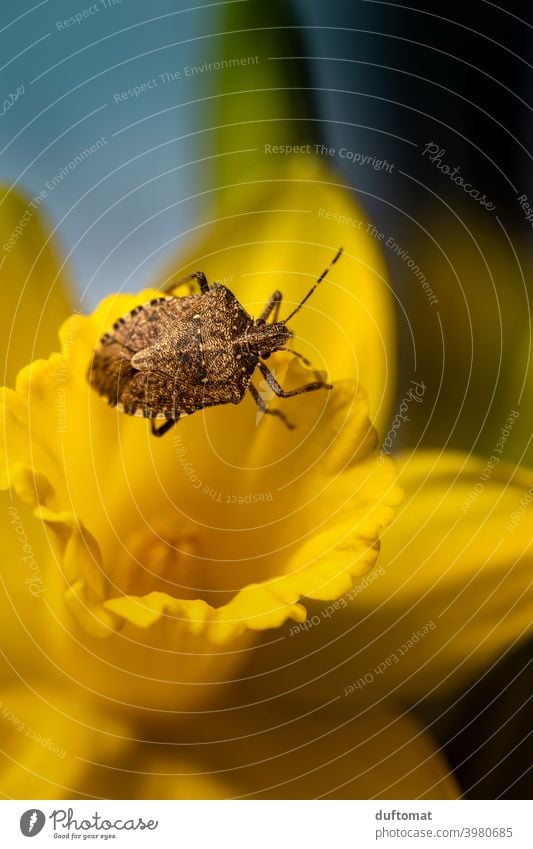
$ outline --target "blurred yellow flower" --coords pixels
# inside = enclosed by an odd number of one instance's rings
[[[352,576],[367,570],[376,558],[378,533],[389,521],[400,498],[391,461],[377,464],[376,435],[368,419],[365,393],[349,384],[337,384],[332,393],[313,393],[291,404],[291,414],[299,426],[292,432],[266,416],[257,432],[253,402],[205,412],[179,424],[174,435],[155,444],[146,426],[105,406],[90,389],[86,380],[87,366],[102,330],[134,306],[156,296],[154,289],[132,296],[111,297],[90,317],[76,316],[62,328],[63,353],[38,362],[19,372],[16,391],[5,390],[6,460],[2,483],[15,489],[57,533],[68,581],[67,602],[89,630],[104,636],[128,623],[149,629],[167,615],[189,625],[192,632],[221,643],[248,628],[276,627],[288,617],[305,619],[305,609],[297,603],[300,596],[334,598],[349,587]],[[279,358],[278,372],[285,387],[304,383],[309,372],[287,355]]]
[[[421,456],[402,471],[408,498],[405,508],[391,459],[379,455],[362,383],[371,386],[373,410],[385,424],[392,388],[392,322],[382,262],[370,237],[353,227],[341,264],[295,319],[296,346],[336,382],[332,393],[316,392],[279,402],[298,426],[293,432],[268,415],[257,421],[253,400],[196,413],[158,441],[145,423],[108,408],[87,385],[86,372],[95,343],[117,317],[158,292],[109,296],[90,316],[74,315],[61,328],[62,351],[20,370],[15,390],[5,389],[2,483],[20,496],[9,514],[1,617],[9,637],[4,655],[2,708],[2,790],[13,798],[115,797],[124,798],[333,797],[446,798],[459,793],[430,736],[402,706],[449,676],[451,663],[465,675],[497,655],[527,627],[526,522],[503,538],[496,560],[475,543],[482,510],[489,509],[495,536],[527,477],[511,482],[507,469],[486,488],[496,503],[507,492],[500,512],[480,498],[461,526],[453,519],[474,471],[460,458]],[[338,223],[318,215],[324,207],[357,220],[363,213],[320,165],[295,160],[270,184],[236,191],[236,211],[206,232],[192,262],[171,270],[176,278],[199,266],[211,280],[223,278],[251,314],[257,314],[274,288],[283,289],[287,311],[297,303],[338,245]],[[440,620],[424,637],[426,673],[416,676],[417,648],[406,656],[417,689],[401,691],[402,702],[370,685],[344,692],[389,657],[410,634],[396,628],[412,605],[413,586],[420,609],[407,630]],[[476,652],[484,617],[471,617],[470,583],[479,568],[475,600],[502,575],[506,603],[520,598],[505,630],[485,637],[483,652]],[[286,388],[306,382],[308,371],[286,355],[276,354],[276,375]],[[455,620],[442,616],[449,588],[465,599]],[[381,536],[385,555],[378,578],[358,584],[376,562]],[[450,627],[463,635],[449,656]],[[499,616],[498,595],[487,609],[489,619]],[[31,547],[31,561],[21,561],[20,545]],[[509,558],[513,559],[512,581],[504,578]],[[227,235],[238,223],[240,243]],[[401,519],[385,530],[399,508]]]
[[[221,653],[214,647],[256,631],[281,625],[288,617],[302,621],[307,614],[300,598],[335,598],[376,561],[380,531],[389,523],[401,498],[391,461],[377,463],[377,436],[368,419],[366,394],[358,384],[338,381],[331,393],[317,392],[286,401],[297,428],[290,432],[271,416],[258,422],[252,398],[234,406],[213,408],[184,419],[168,437],[155,441],[144,423],[107,407],[89,387],[86,376],[94,347],[117,318],[159,294],[153,289],[138,294],[109,296],[91,316],[74,315],[61,329],[62,352],[33,363],[19,373],[15,390],[4,390],[4,458],[1,482],[34,508],[35,515],[53,530],[61,571],[54,610],[60,621],[64,605],[88,635],[110,638],[112,646],[103,649],[128,670],[165,676],[185,638],[198,652]],[[262,263],[264,250],[284,263],[290,242],[278,253],[268,233],[285,232],[280,216],[302,221],[292,210],[293,193],[314,190],[314,178],[326,176],[297,161],[268,200],[259,195],[258,216],[264,216],[263,247],[253,261],[248,245],[245,269],[264,277],[273,263]],[[323,314],[315,304],[303,322],[305,354],[311,342],[334,363],[336,348],[321,344],[324,320],[339,321],[346,302],[354,302],[350,257],[364,258],[359,244],[348,244],[340,273],[330,280]],[[113,670],[107,687],[98,673],[100,688],[138,704],[163,702],[159,690],[126,682]],[[288,355],[276,355],[277,376],[286,389],[307,382],[309,371]],[[247,305],[261,303],[251,282],[241,296],[238,283],[233,288]],[[352,361],[343,372],[357,371],[354,343],[338,350]],[[341,190],[323,185],[322,194],[330,203],[340,204]],[[232,658],[226,651],[217,661],[217,678]],[[355,337],[358,310],[342,329]],[[322,246],[311,279],[332,249]],[[303,276],[303,254],[295,250],[299,276]],[[317,242],[306,226],[307,250]],[[322,221],[315,217],[315,230],[323,237]],[[380,297],[379,280],[369,306]],[[170,704],[176,703],[176,689],[166,696]],[[198,661],[194,657],[192,679],[198,675]]]

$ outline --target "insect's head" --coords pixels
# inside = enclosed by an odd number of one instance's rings
[[[273,352],[284,349],[287,342],[292,335],[291,331],[287,328],[284,321],[271,323],[266,323],[265,319],[259,319],[254,323],[253,332],[255,345],[254,346],[262,359],[267,359]]]

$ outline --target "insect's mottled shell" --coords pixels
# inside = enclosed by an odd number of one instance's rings
[[[115,322],[113,329],[102,338],[100,346],[94,353],[88,376],[92,386],[113,405],[132,415],[140,415],[153,419],[158,418],[175,419],[208,406],[239,402],[246,391],[257,362],[257,355],[250,351],[243,337],[254,322],[227,287],[215,283],[207,292],[182,298],[164,297],[135,308],[131,313]]]

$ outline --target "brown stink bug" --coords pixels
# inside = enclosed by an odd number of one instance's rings
[[[285,346],[292,335],[286,324],[301,308],[340,257],[342,247],[304,298],[285,319],[277,321],[283,293],[275,291],[256,321],[248,314],[230,290],[217,282],[210,286],[203,272],[196,272],[165,290],[169,293],[178,285],[189,280],[197,280],[202,293],[183,297],[161,297],[132,309],[128,315],[118,319],[111,330],[102,337],[100,347],[94,352],[88,375],[91,386],[113,406],[128,414],[149,418],[154,436],[162,436],[182,417],[204,408],[229,403],[239,404],[248,389],[262,413],[278,416],[288,428],[293,428],[282,411],[269,409],[251,381],[257,367],[276,396],[284,398],[319,389],[331,389],[331,385],[317,380],[285,393],[264,361],[275,351],[287,351],[309,364],[301,355]],[[154,424],[157,419],[166,420],[158,427]]]

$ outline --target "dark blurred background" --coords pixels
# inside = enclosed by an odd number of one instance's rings
[[[370,154],[394,164],[392,171],[378,171],[338,159],[337,165],[356,188],[380,231],[393,238],[423,272],[439,302],[432,306],[407,260],[385,250],[398,307],[400,376],[398,398],[415,370],[428,386],[428,393],[400,434],[404,445],[446,446],[491,455],[511,409],[520,413],[506,443],[502,460],[531,463],[532,382],[531,371],[532,224],[519,198],[533,206],[532,130],[533,54],[533,7],[527,2],[502,3],[476,2],[452,5],[442,2],[398,4],[393,2],[315,3],[299,0],[298,9],[309,28],[305,30],[321,131],[332,145]],[[533,758],[531,708],[533,645],[525,643],[463,692],[445,701],[424,704],[419,710],[440,740],[467,798],[530,798],[533,788]],[[438,169],[439,164],[455,169],[495,207],[488,210]],[[432,142],[439,151],[434,164],[422,151]]]

